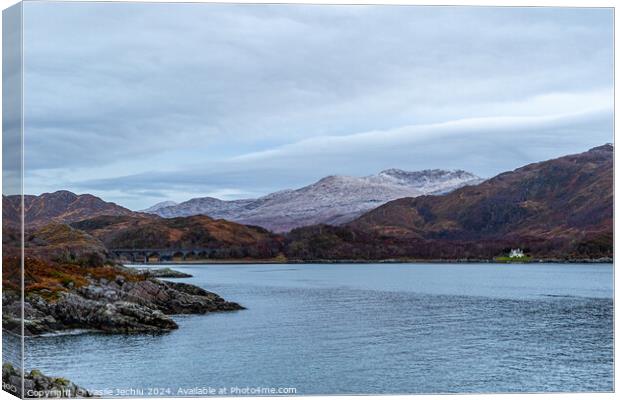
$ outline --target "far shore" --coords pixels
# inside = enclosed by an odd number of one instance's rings
[[[253,260],[241,259],[219,260],[197,260],[175,261],[127,262],[119,262],[124,265],[221,265],[239,265],[262,264],[281,264],[285,265],[304,264],[477,264],[481,263],[490,264],[528,264],[545,263],[568,264],[613,264],[613,259],[609,258],[602,258],[598,259],[532,259],[525,261],[514,260],[506,261],[483,259],[430,260],[410,259],[395,259],[373,260],[272,260]]]

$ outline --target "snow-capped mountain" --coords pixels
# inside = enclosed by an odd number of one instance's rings
[[[349,222],[360,215],[389,201],[405,197],[414,197],[426,194],[442,194],[463,186],[480,183],[482,179],[468,172],[460,170],[450,171],[436,169],[411,172],[397,169],[389,169],[374,175],[363,177],[341,176],[328,176],[310,185],[294,190],[284,190],[255,199],[249,199],[226,201],[210,197],[192,199],[176,205],[157,208],[149,212],[168,218],[173,217],[206,214],[213,218],[220,218],[250,225],[257,225],[278,232],[285,232],[297,227],[320,223],[337,225]]]
[[[256,201],[255,199],[247,199],[226,201],[211,197],[205,197],[201,198],[194,198],[176,205],[157,209],[152,213],[168,218],[183,216],[200,215],[207,215],[213,218],[221,218],[230,219],[229,214],[234,215],[236,211]]]
[[[156,203],[156,204],[146,209],[140,210],[139,209],[140,212],[149,213],[155,213],[159,210],[163,208],[168,207],[176,206],[178,203],[174,201],[164,201],[162,202]]]

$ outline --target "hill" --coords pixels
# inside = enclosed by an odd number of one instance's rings
[[[210,258],[240,258],[249,257],[261,259],[275,257],[282,251],[284,239],[262,228],[253,226],[247,226],[223,220],[216,220],[209,217],[200,215],[196,216],[165,219],[157,216],[101,216],[77,222],[70,224],[74,228],[85,232],[101,241],[109,249],[138,249],[142,248],[155,249],[215,249]]]
[[[135,215],[135,212],[111,202],[107,202],[96,196],[89,194],[78,195],[69,191],[63,190],[50,193],[46,193],[39,195],[24,195],[24,216],[26,228],[32,228],[41,227],[52,222],[59,223],[68,223],[102,215]],[[21,196],[13,195],[3,197],[3,225],[19,226],[21,212],[20,208]]]
[[[257,199],[247,199],[227,201],[209,197],[192,199],[179,204],[165,207],[153,206],[149,211],[166,218],[202,214],[250,225],[257,225],[278,232],[286,232],[297,227],[322,223],[336,225],[351,221],[365,212],[392,200],[404,197],[447,192],[466,185],[478,183],[482,180],[474,175],[465,171],[427,170],[410,172],[396,169],[389,169],[374,175],[363,177],[342,176],[336,175],[325,177],[310,185],[294,190],[284,190],[267,195]]]
[[[404,198],[389,202],[336,229],[332,227],[314,227],[302,228],[291,232],[288,256],[306,258],[358,258],[362,257],[383,258],[401,257],[416,258],[491,258],[504,254],[512,248],[522,247],[532,256],[544,258],[593,258],[613,256],[613,145],[604,145],[582,153],[528,165],[510,172],[503,173],[478,185],[463,187],[445,195]],[[321,243],[330,243],[328,254],[316,250]]]

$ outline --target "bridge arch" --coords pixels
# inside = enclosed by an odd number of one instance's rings
[[[146,255],[147,262],[159,262],[161,257],[159,252],[157,251],[150,251],[152,252],[147,252],[147,257]]]
[[[220,255],[218,249],[210,248],[178,249],[136,249],[126,248],[124,249],[110,249],[108,252],[120,262],[127,262],[142,263],[167,261],[182,262],[186,260],[202,260],[212,258],[218,258]]]

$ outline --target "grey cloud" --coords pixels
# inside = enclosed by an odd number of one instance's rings
[[[430,139],[415,145],[427,149],[413,162],[403,155],[396,159],[393,150],[371,151],[361,142],[359,152],[344,152],[337,158],[302,152],[285,163],[285,157],[253,164],[229,161],[236,156],[280,149],[320,137],[358,137],[359,132],[392,132],[401,127],[432,124],[469,118],[536,117],[579,112],[594,97],[598,109],[612,105],[612,13],[607,9],[345,6],[96,3],[26,3],[25,16],[26,163],[33,190],[48,188],[51,184],[88,189],[105,187],[112,198],[145,190],[159,190],[160,180],[183,195],[193,191],[253,193],[306,182],[325,173],[345,172],[361,176],[382,167],[471,165],[482,173],[489,173],[497,153],[506,157],[505,142],[490,135],[451,136],[448,145],[467,141],[462,150],[489,149],[486,160],[477,152],[460,156]],[[534,150],[510,153],[514,164],[523,164],[553,141],[559,154],[612,135],[602,130],[612,113],[606,115],[578,126],[598,132],[591,140],[578,139],[578,133],[566,133],[569,128],[538,130],[527,135]],[[39,177],[56,176],[54,183]]]
[[[485,177],[519,167],[526,163],[578,152],[604,142],[612,125],[608,110],[598,110],[593,112],[543,117],[499,118],[473,119],[421,126],[407,126],[388,131],[374,131],[345,136],[317,137],[267,151],[254,153],[217,162],[198,165],[189,170],[159,171],[99,180],[91,180],[72,183],[77,187],[99,191],[116,190],[131,192],[137,187],[164,191],[177,190],[183,193],[209,193],[221,188],[245,188],[247,197],[255,193],[264,193],[304,185],[329,174],[367,175],[392,167],[414,170],[428,168],[464,168]],[[560,134],[564,143],[558,147],[557,139]],[[585,129],[590,133],[587,137],[582,134]],[[533,140],[537,146],[530,146]]]
[[[21,46],[21,5],[16,5],[2,12],[3,24],[2,33],[3,39],[2,70],[3,87],[2,91],[3,103],[2,110],[3,114],[2,127],[2,152],[3,158],[2,165],[3,173],[2,188],[3,194],[17,194],[22,192],[22,174],[23,170],[22,157],[22,98],[21,83],[22,79]]]

